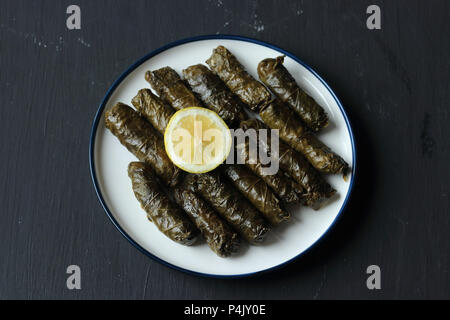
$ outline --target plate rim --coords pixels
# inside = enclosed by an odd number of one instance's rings
[[[248,37],[238,35],[222,34],[216,35],[203,35],[185,38],[171,42],[150,52],[139,59],[126,69],[114,82],[108,90],[101,102],[96,113],[91,129],[89,147],[89,162],[91,178],[98,198],[105,212],[112,223],[127,240],[136,248],[148,257],[160,263],[173,269],[193,275],[212,278],[219,278],[226,279],[250,277],[276,270],[298,259],[320,243],[334,226],[345,210],[351,196],[356,176],[357,159],[356,152],[356,141],[350,121],[346,112],[341,102],[334,92],[321,76],[308,65],[293,54],[279,47],[264,41]],[[98,126],[105,107],[113,93],[127,76],[146,61],[160,53],[177,46],[188,43],[205,40],[234,40],[253,43],[267,47],[279,52],[289,57],[304,67],[314,75],[326,88],[336,102],[344,118],[349,133],[352,150],[352,174],[348,191],[345,199],[338,213],[332,222],[321,236],[308,247],[293,257],[281,263],[266,269],[247,273],[227,275],[199,272],[187,269],[168,262],[151,253],[135,241],[120,225],[114,217],[107,205],[100,190],[95,168],[95,143]]]

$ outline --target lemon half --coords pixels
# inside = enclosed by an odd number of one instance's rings
[[[185,171],[192,173],[204,173],[212,170],[224,162],[231,150],[232,140],[229,128],[218,114],[208,109],[197,107],[190,107],[177,111],[171,118],[166,128],[164,136],[165,149],[169,157],[175,165]]]

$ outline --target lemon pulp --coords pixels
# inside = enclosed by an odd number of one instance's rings
[[[212,170],[222,163],[227,157],[231,148],[231,134],[229,129],[223,120],[214,112],[205,108],[195,107],[191,107],[177,111],[171,118],[165,131],[164,138],[165,146],[167,154],[174,164],[183,170],[193,173],[204,173]]]

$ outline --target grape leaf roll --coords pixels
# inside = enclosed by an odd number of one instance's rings
[[[217,74],[230,90],[235,94],[254,111],[258,111],[259,107],[269,101],[271,97],[270,92],[258,81],[251,76],[233,54],[226,48],[221,45],[214,49],[211,57],[206,62],[214,73]]]
[[[324,200],[329,198],[334,195],[336,191],[331,186],[311,165],[302,155],[281,141],[279,141],[279,150],[278,155],[280,168],[284,171],[304,188],[304,192],[302,195],[302,202],[311,207],[318,208]],[[248,119],[250,120],[242,121],[240,126],[243,130],[247,130],[251,128],[257,130],[257,134],[262,129],[268,129],[267,126],[257,119]],[[270,135],[268,136],[265,148],[266,148],[267,152],[271,153],[270,146],[271,146]]]
[[[262,242],[270,229],[256,208],[253,207],[240,193],[227,183],[223,179],[217,171],[203,174],[191,175],[187,176],[186,183],[190,189],[200,195],[236,230],[249,242],[255,244]]]
[[[165,235],[172,240],[184,245],[190,245],[194,243],[197,238],[198,231],[189,219],[185,216],[183,211],[176,204],[172,203],[166,194],[161,191],[161,186],[158,185],[155,173],[149,165],[142,162],[131,162],[128,167],[128,174],[132,182],[132,188],[137,199],[147,214],[148,219]]]
[[[280,200],[275,195],[266,183],[258,176],[254,174],[247,168],[241,165],[223,165],[223,171],[235,187],[257,208],[271,224],[276,225],[283,221],[288,220],[291,216],[282,207]]]
[[[283,65],[284,60],[284,56],[280,56],[275,59],[269,58],[260,62],[257,69],[259,77],[264,84],[269,87],[274,94],[282,101],[286,103],[290,107],[297,113],[308,128],[314,132],[318,131],[322,128],[328,126],[328,117],[325,111],[317,102],[298,86],[295,80],[289,72]]]
[[[318,170],[325,173],[341,173],[345,176],[348,169],[348,164],[338,155],[329,148],[312,134],[306,130],[301,122],[295,115],[293,111],[278,100],[273,100],[262,108],[260,112],[261,119],[272,129],[279,129],[279,137],[297,151],[303,154],[310,163]]]
[[[263,179],[266,184],[273,190],[280,199],[284,202],[288,204],[299,203],[302,201],[301,193],[303,192],[303,188],[293,180],[283,174],[280,170],[272,175],[266,175],[263,164],[257,158],[250,162],[249,144],[247,140],[245,143],[240,145],[236,146],[236,150],[238,158],[242,159],[242,162],[254,173]]]
[[[163,135],[166,128],[170,119],[175,112],[175,110],[171,106],[167,104],[163,101],[157,96],[152,93],[150,89],[141,89],[136,96],[132,99],[132,103],[135,108],[147,119],[155,129]]]
[[[246,116],[244,110],[244,106],[240,99],[227,88],[220,78],[211,71],[205,65],[198,64],[189,67],[183,70],[183,76],[186,80],[194,92],[199,95],[206,107],[217,113],[228,125],[239,124],[240,121],[246,119]]]
[[[218,256],[227,257],[238,250],[240,243],[237,233],[224,221],[217,214],[204,200],[185,186],[181,185],[176,187],[174,190],[174,198],[177,203],[187,214],[201,232],[208,245]]]
[[[202,103],[188,87],[175,70],[167,66],[153,71],[147,71],[144,78],[149,82],[152,88],[156,91],[160,98],[170,104],[174,108],[178,110],[188,107],[201,107]]]
[[[151,165],[156,172],[168,186],[175,186],[180,181],[181,175],[181,171],[172,162],[168,157],[164,147],[164,143],[162,137],[157,134],[151,125],[136,111],[127,105],[122,103],[118,103],[105,113],[105,125],[119,140],[123,145],[141,161],[145,162]]]

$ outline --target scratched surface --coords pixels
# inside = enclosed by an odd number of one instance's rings
[[[39,299],[139,299],[302,298],[450,298],[450,178],[449,161],[450,41],[449,2],[443,1],[193,1],[184,7],[178,7],[179,1],[44,1],[6,0],[0,2],[0,95],[2,101],[0,135],[0,298]],[[124,239],[106,217],[95,194],[89,173],[88,148],[91,124],[100,101],[111,84],[127,67],[143,55],[171,41],[196,35],[213,33],[238,34],[268,41],[296,54],[323,75],[344,103],[356,131],[359,161],[359,177],[351,204],[336,227],[323,242],[301,259],[280,270],[259,277],[239,280],[223,280],[200,278],[172,270],[144,256]],[[372,264],[380,265],[382,275],[382,290],[370,292],[366,287],[366,267]],[[375,2],[382,11],[382,30],[371,31],[366,28],[366,7]],[[72,264],[80,265],[82,274],[82,289],[71,291],[66,288],[66,267]],[[69,31],[66,27],[66,7],[78,3],[82,12],[81,30]]]

